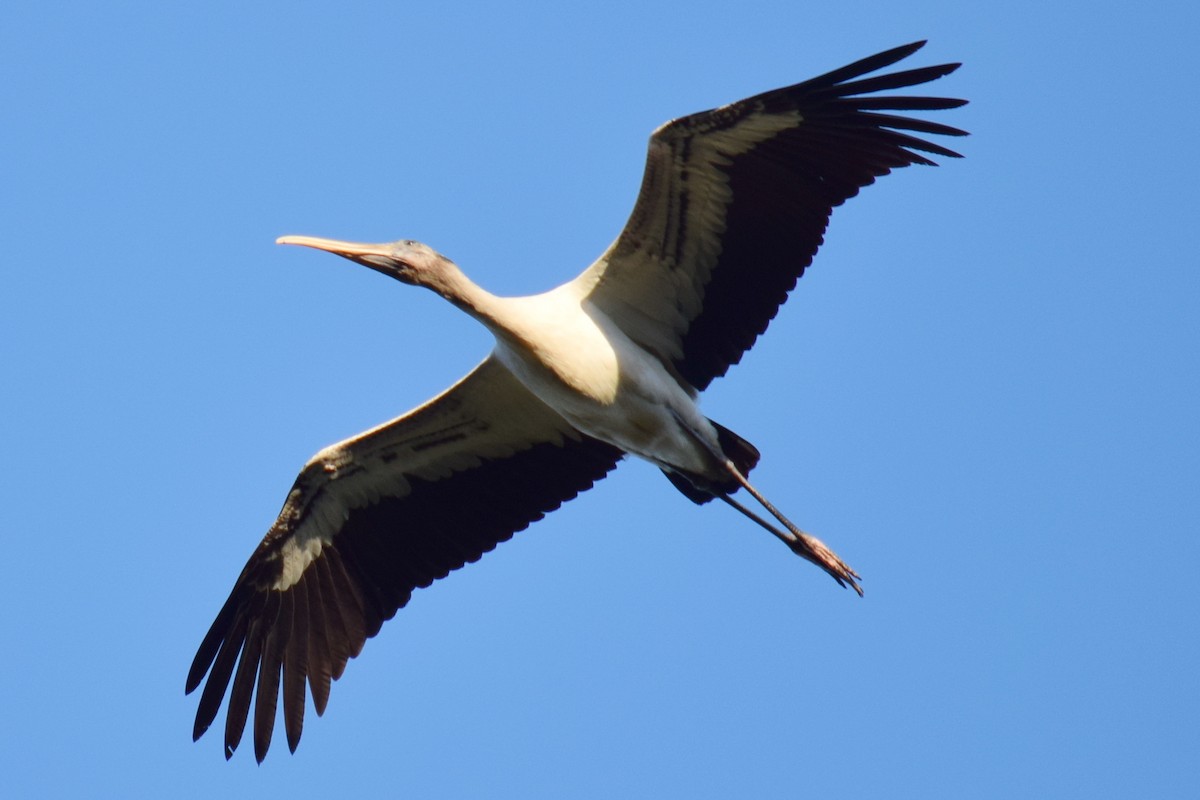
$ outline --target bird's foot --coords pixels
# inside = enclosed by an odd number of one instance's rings
[[[794,539],[787,543],[793,552],[818,566],[831,575],[838,584],[852,588],[859,596],[863,596],[863,591],[857,582],[861,577],[820,540],[815,537],[801,531],[793,530]]]

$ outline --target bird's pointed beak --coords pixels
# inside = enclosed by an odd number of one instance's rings
[[[357,243],[316,237],[293,235],[279,237],[275,244],[304,246],[329,252],[354,260],[359,260],[371,256],[385,256],[387,252],[386,245]]]

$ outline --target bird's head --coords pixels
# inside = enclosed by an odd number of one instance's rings
[[[381,244],[366,244],[304,236],[283,236],[276,240],[276,244],[297,245],[328,251],[375,270],[407,284],[427,286],[450,261],[423,243],[410,240],[402,240]]]

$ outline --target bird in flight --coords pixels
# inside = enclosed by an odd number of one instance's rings
[[[861,595],[857,574],[822,542],[799,529],[747,481],[760,456],[755,446],[700,413],[697,395],[738,361],[764,331],[820,247],[832,209],[893,169],[959,155],[918,135],[964,136],[957,128],[896,113],[955,109],[965,100],[879,93],[928,83],[956,70],[954,63],[867,76],[915,53],[923,41],[874,55],[810,80],[666,123],[652,134],[640,193],[625,228],[606,252],[574,279],[541,295],[497,297],[471,282],[455,264],[428,246],[409,240],[373,245],[288,235],[277,242],[329,251],[400,281],[432,290],[483,324],[496,337],[494,350],[461,380],[425,404],[389,422],[321,450],[302,468],[276,520],[246,564],[195,655],[185,686],[189,694],[203,683],[192,735],[197,740],[213,723],[229,691],[223,746],[228,759],[241,741],[253,703],[254,754],[261,763],[269,748],[281,693],[286,738],[293,753],[301,736],[307,691],[319,716],[347,663],[419,589],[481,556],[605,476],[627,453],[649,460],[695,504],[720,499],[775,535],[793,551]],[[734,498],[739,489],[750,495],[765,515]]]

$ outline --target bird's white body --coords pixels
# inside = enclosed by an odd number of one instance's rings
[[[698,408],[695,397],[670,374],[661,361],[629,338],[618,324],[588,300],[586,288],[574,281],[539,295],[514,298],[488,297],[489,316],[485,323],[498,339],[494,355],[533,393],[577,429],[663,467],[701,475],[711,470],[718,447],[716,433]]]

